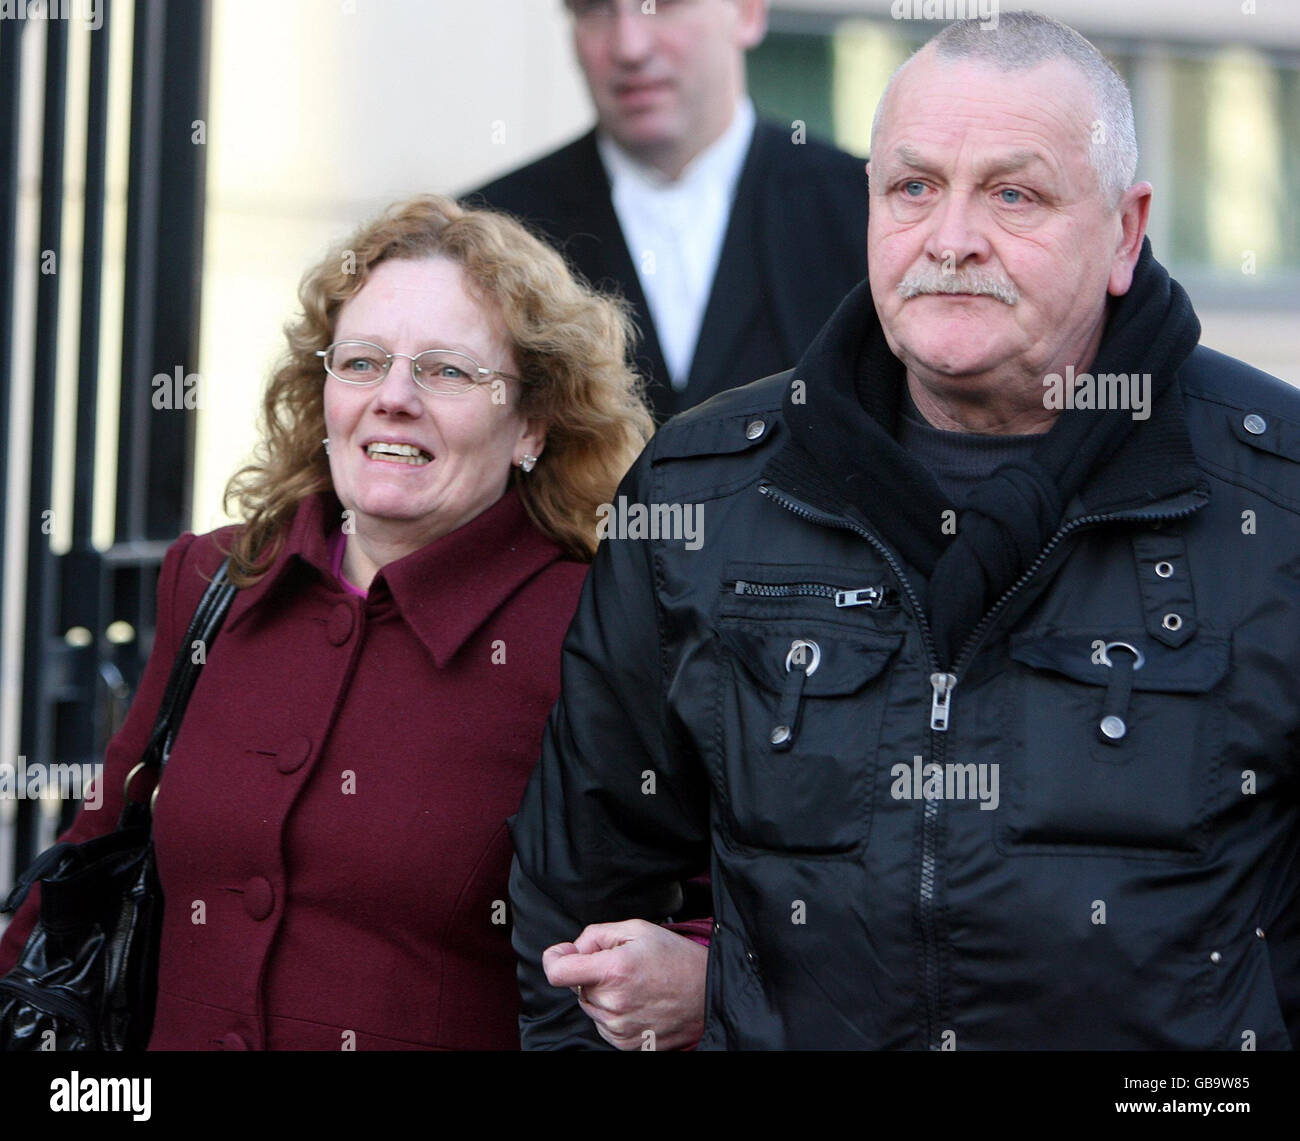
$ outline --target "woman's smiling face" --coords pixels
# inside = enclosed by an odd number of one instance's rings
[[[350,385],[326,374],[324,409],[333,487],[344,508],[352,511],[358,534],[373,534],[414,549],[466,523],[496,502],[508,486],[510,467],[526,454],[541,455],[545,434],[542,423],[519,416],[519,381],[495,378],[457,395],[433,394],[414,384],[411,360],[397,356],[383,380],[371,386]],[[390,353],[416,354],[436,347],[466,353],[483,367],[518,375],[499,313],[474,298],[460,266],[446,257],[413,260],[390,260],[373,267],[363,288],[339,308],[333,339],[372,342]],[[383,445],[406,445],[385,454]]]

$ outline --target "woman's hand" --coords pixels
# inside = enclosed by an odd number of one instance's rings
[[[553,945],[543,953],[543,967],[551,985],[568,987],[577,992],[581,1008],[593,1021],[602,1038],[621,1050],[692,1048],[703,1033],[707,947],[643,919],[586,926],[575,942]]]

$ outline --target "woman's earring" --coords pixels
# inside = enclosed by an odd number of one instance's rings
[[[330,453],[330,442],[329,438],[325,438],[322,442],[326,453],[328,456]]]
[[[519,466],[524,473],[530,473],[534,468],[537,462],[537,457],[526,453],[520,462]]]

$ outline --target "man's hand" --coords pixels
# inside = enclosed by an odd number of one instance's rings
[[[643,919],[586,926],[575,942],[557,944],[544,950],[542,963],[547,977],[553,986],[567,986],[578,994],[580,1007],[595,1023],[600,1036],[621,1050],[642,1049],[644,1031],[652,1031],[654,1049],[680,1049],[695,1045],[703,1033],[707,947]]]

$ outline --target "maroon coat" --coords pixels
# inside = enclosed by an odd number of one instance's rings
[[[341,1049],[354,1032],[356,1048],[518,1048],[518,993],[505,909],[511,845],[504,820],[516,810],[559,687],[559,649],[587,569],[539,533],[514,491],[459,529],[380,570],[365,599],[346,592],[328,569],[327,529],[338,524],[336,503],[328,492],[302,504],[284,551],[264,579],[237,595],[196,687],[158,794],[154,831],[165,904],[157,1011],[150,1049]],[[228,541],[228,530],[174,543],[161,570],[157,641],[128,719],[108,748],[103,808],[81,812],[64,838],[79,841],[113,828],[125,775],[144,749],[175,652],[204,585],[221,558],[213,537]],[[0,971],[10,968],[34,920],[38,891],[23,905],[0,944]]]

